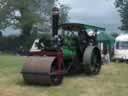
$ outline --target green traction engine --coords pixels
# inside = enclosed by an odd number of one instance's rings
[[[58,85],[62,83],[64,75],[67,74],[75,74],[80,72],[84,73],[88,75],[95,75],[99,73],[101,69],[101,55],[100,51],[97,46],[96,36],[98,31],[103,31],[106,29],[98,27],[84,24],[76,23],[72,23],[58,24],[59,20],[59,12],[58,8],[53,8],[53,14],[52,19],[53,17],[52,28],[52,35],[50,38],[46,37],[41,38],[35,40],[26,60],[24,65],[23,66],[22,71],[22,75],[24,80],[27,84],[31,84],[50,85]]]

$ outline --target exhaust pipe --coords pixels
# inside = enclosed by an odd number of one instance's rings
[[[57,35],[58,35],[58,31],[59,23],[59,8],[55,7],[52,9],[52,33],[53,37]]]

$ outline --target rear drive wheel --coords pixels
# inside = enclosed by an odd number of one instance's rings
[[[101,56],[100,51],[97,47],[93,46],[90,46],[86,48],[83,56],[83,60],[84,70],[88,75],[95,75],[99,73],[100,72],[102,63],[101,62]]]

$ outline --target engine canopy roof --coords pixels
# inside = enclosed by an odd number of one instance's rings
[[[65,23],[59,26],[65,30],[73,30],[78,31],[83,29],[87,30],[85,29],[89,30],[88,29],[100,31],[105,31],[107,29],[104,28],[91,25],[78,23]]]

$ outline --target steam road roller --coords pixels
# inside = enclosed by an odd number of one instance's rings
[[[71,23],[59,24],[59,12],[58,8],[54,8],[53,11],[52,30],[52,34],[50,38],[46,37],[40,38],[35,40],[26,59],[24,66],[23,64],[22,73],[21,71],[24,80],[27,84],[31,84],[48,85],[57,85],[61,84],[63,80],[63,76],[66,74],[82,72],[89,75],[95,75],[99,73],[101,69],[101,56],[100,51],[97,46],[97,43],[96,39],[97,33],[99,30],[103,31],[106,29],[90,25],[83,24],[77,23]],[[89,33],[88,30],[92,30]]]

